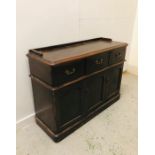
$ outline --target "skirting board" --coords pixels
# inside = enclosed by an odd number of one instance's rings
[[[27,119],[32,119],[32,116],[34,119],[35,113],[33,113],[29,115],[20,119],[21,120],[16,121],[16,125],[17,125],[23,122],[24,121],[29,120]]]

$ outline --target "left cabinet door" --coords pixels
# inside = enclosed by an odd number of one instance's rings
[[[84,90],[85,92],[85,98],[84,96],[85,102],[85,112],[88,113],[88,112],[93,110],[95,108],[102,103],[103,93],[104,76],[105,75],[102,75],[98,74],[98,75],[93,76],[86,80],[85,82],[85,86]]]
[[[59,123],[59,128],[62,129],[68,126],[76,121],[80,118],[81,118],[83,111],[82,103],[83,101],[83,86],[82,82],[81,82],[68,86],[64,87],[57,91],[56,96],[56,103],[58,110],[59,108],[58,113]]]

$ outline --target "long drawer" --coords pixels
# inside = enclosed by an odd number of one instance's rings
[[[52,84],[53,86],[57,86],[73,80],[79,78],[79,77],[84,75],[85,71],[84,73],[85,68],[84,70],[85,65],[84,64],[84,60],[80,60],[80,61],[73,62],[65,64],[60,65],[58,66],[54,66],[52,69]]]
[[[29,62],[31,75],[35,76],[41,80],[52,86],[58,86],[70,81],[74,80],[84,75],[85,71],[84,72],[85,68],[85,61],[83,60],[67,63],[59,65],[57,65],[53,67],[47,65],[35,60],[29,59]]]

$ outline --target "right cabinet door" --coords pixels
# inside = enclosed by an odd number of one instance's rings
[[[83,105],[85,113],[86,112],[87,112],[94,109],[95,108],[102,103],[103,91],[103,86],[104,78],[102,76],[98,75],[91,77],[85,81],[84,93],[85,91],[84,97],[85,101]]]
[[[115,67],[105,72],[105,76],[104,87],[104,92],[103,99],[104,101],[109,99],[111,97],[117,94],[119,94],[120,87],[122,74],[123,66],[124,65],[120,65],[120,66]]]

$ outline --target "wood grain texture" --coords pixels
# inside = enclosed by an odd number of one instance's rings
[[[127,44],[125,43],[114,42],[109,39],[98,38],[90,40],[53,46],[49,47],[41,48],[30,51],[28,55],[33,91],[34,101],[36,116],[36,121],[39,126],[55,141],[60,141],[62,139],[92,118],[100,112],[105,109],[120,98],[120,89],[123,67],[125,59],[125,53]]]
[[[34,55],[32,54],[30,54],[33,50],[38,51],[35,53],[38,58],[38,60],[41,55],[42,59],[39,59],[50,65],[57,65],[63,63],[80,59],[97,54],[111,50],[118,48],[125,47],[127,46],[127,43],[118,42],[106,40],[105,40],[101,38],[98,39],[90,40],[72,43],[73,44],[67,44],[65,47],[65,43],[62,47],[61,45],[56,47],[54,46],[49,47],[41,48],[30,50],[30,53],[27,55],[30,57],[35,59]]]

